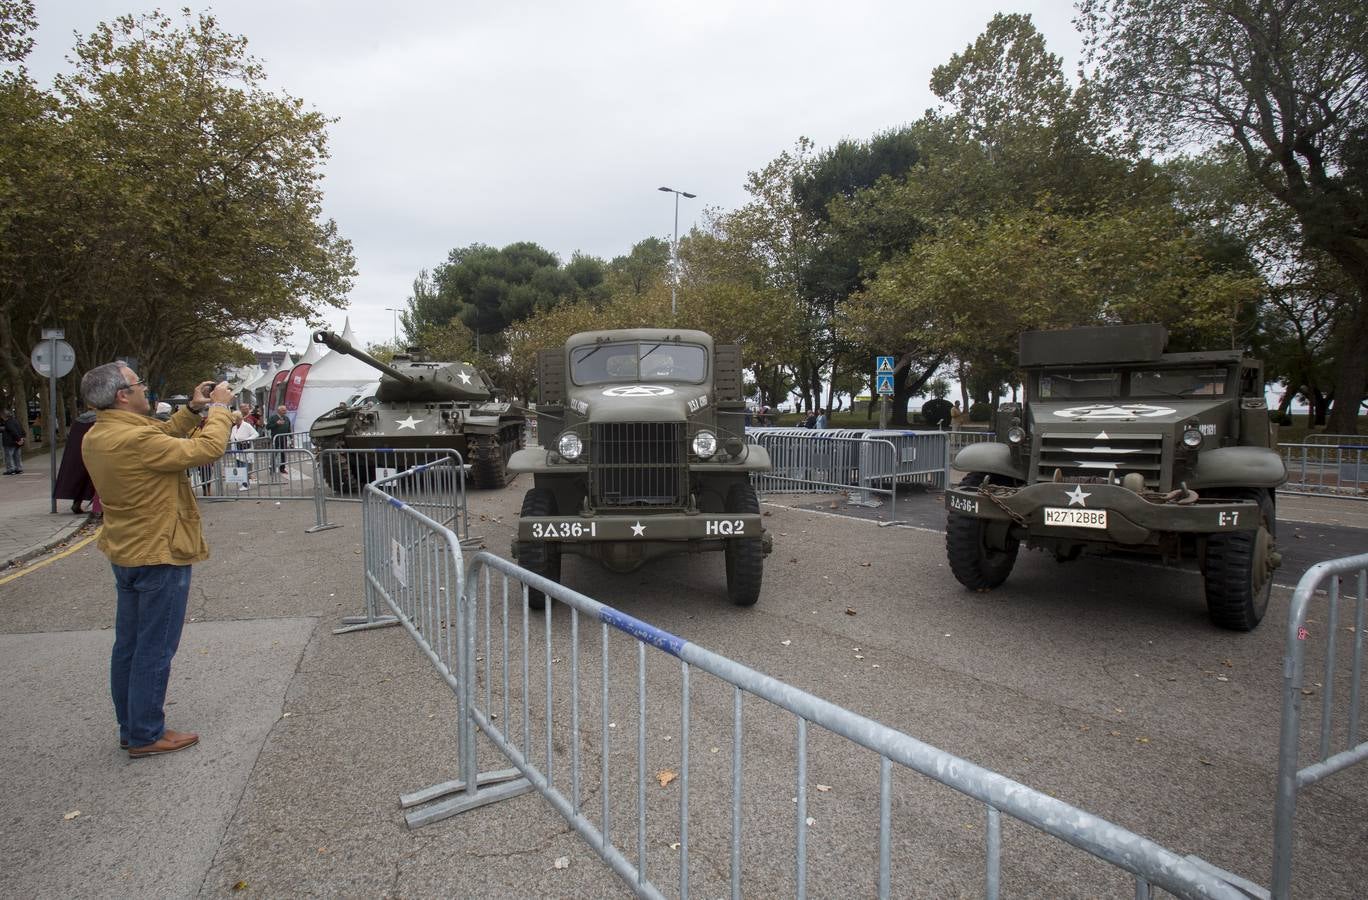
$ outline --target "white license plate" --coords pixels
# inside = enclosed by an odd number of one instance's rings
[[[1048,526],[1102,529],[1107,528],[1107,510],[1098,510],[1045,507],[1044,512],[1044,524]]]

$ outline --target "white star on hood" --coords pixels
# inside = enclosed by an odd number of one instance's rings
[[[643,536],[645,528],[638,520],[631,528],[634,536]]]
[[[401,429],[406,428],[412,429],[416,431],[416,425],[424,421],[423,419],[416,419],[410,414],[405,420],[396,420],[396,426]]]

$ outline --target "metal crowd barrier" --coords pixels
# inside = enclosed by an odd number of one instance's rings
[[[845,491],[853,493],[858,501],[870,494],[887,495],[890,506],[890,519],[896,519],[896,481],[888,478],[896,469],[897,454],[892,440],[842,436],[831,430],[777,429],[752,434],[755,441],[769,452],[772,464],[771,472],[754,474],[753,483],[758,493],[808,493]]]
[[[271,437],[273,447],[282,448],[312,449],[312,443],[309,431],[296,431]]]
[[[949,444],[950,458],[952,462],[955,454],[971,444],[996,441],[996,434],[991,431],[970,431],[955,431],[945,432]]]
[[[395,473],[385,473],[361,489],[364,570],[366,574],[363,615],[345,617],[335,634],[393,626],[403,619],[382,613],[380,600],[402,606],[410,621],[427,621],[426,612],[418,613],[416,605],[433,601],[453,602],[448,594],[460,591],[462,564],[460,553],[463,540],[456,528],[465,524],[465,499],[461,457],[454,451],[444,451],[435,459]],[[454,560],[441,552],[444,545],[430,534],[449,535],[456,552]],[[404,574],[415,561],[421,579],[415,587]],[[433,571],[446,572],[450,569],[456,572],[456,580],[434,577]],[[449,624],[454,620],[446,612],[434,620]],[[455,584],[455,591],[448,591],[448,584]],[[368,451],[324,451],[362,453]],[[438,569],[423,568],[430,563]],[[459,495],[451,489],[459,485]]]
[[[662,886],[675,881],[679,897],[688,897],[691,877],[727,879],[733,899],[777,881],[806,898],[810,883],[832,879],[848,892],[859,876],[843,840],[809,872],[810,792],[819,764],[852,773],[852,749],[871,753],[870,787],[851,786],[844,796],[877,795],[877,832],[869,831],[870,867],[864,875],[882,898],[909,892],[908,886],[895,887],[894,831],[900,847],[927,824],[915,810],[894,812],[894,767],[919,774],[983,805],[985,896],[1000,895],[1004,814],[1131,874],[1137,898],[1158,887],[1180,897],[1245,898],[1223,878],[1135,833],[679,638],[483,551],[470,558],[461,589],[460,549],[453,533],[373,486],[367,490],[366,582],[433,662],[458,699],[458,778],[400,798],[412,828],[535,789],[640,897],[662,897]],[[791,862],[778,870],[770,852],[778,820],[765,819],[766,848],[747,841],[747,792],[793,797]],[[704,713],[698,742],[692,736],[695,707],[729,720],[729,758],[693,751],[719,731]],[[726,806],[691,804],[691,778],[730,784]],[[678,714],[648,730],[648,672],[654,698],[678,696]],[[648,817],[664,816],[677,840],[667,857],[647,836]],[[478,771],[477,735],[492,743],[513,768]],[[775,746],[770,733],[785,721],[792,727],[791,753]],[[539,625],[527,604],[529,587],[549,598]],[[775,775],[781,758],[794,760],[793,782]],[[747,714],[759,736],[746,745]],[[662,728],[678,735],[678,741],[660,740]],[[711,897],[722,885],[701,884]],[[914,855],[908,877],[918,877]]]
[[[949,484],[950,452],[949,433],[933,431],[895,430],[866,431],[863,437],[873,440],[886,440],[892,444],[894,452],[891,458],[879,452],[867,467],[862,464],[862,471],[878,484],[922,484],[937,490],[944,490]],[[885,460],[889,466],[885,469],[874,468]]]
[[[1365,443],[1365,435],[1351,434],[1325,434],[1312,432],[1306,434],[1303,438],[1302,443],[1314,445],[1355,445]]]
[[[1278,489],[1282,493],[1332,495],[1358,499],[1368,499],[1368,457],[1364,456],[1368,448],[1368,443],[1356,445],[1320,443],[1280,444],[1279,449],[1287,469],[1288,481]]]
[[[1271,896],[1280,900],[1290,897],[1293,850],[1293,823],[1299,791],[1368,758],[1368,737],[1360,738],[1361,692],[1364,661],[1365,619],[1368,614],[1368,554],[1319,563],[1311,567],[1299,581],[1289,607],[1283,671],[1283,699],[1274,829],[1274,862]],[[1301,711],[1308,646],[1315,632],[1319,632],[1315,647],[1323,656],[1322,672],[1317,682],[1321,687],[1319,734],[1315,743],[1314,762],[1299,768],[1299,753],[1302,740]],[[1344,635],[1340,617],[1349,618],[1349,609],[1341,610],[1341,598],[1353,597],[1351,637]],[[1326,609],[1316,615],[1317,625],[1308,627],[1308,614],[1322,589]],[[1357,586],[1347,595],[1341,595],[1341,579],[1353,575]],[[1337,710],[1335,698],[1347,679],[1348,702]],[[1350,660],[1347,673],[1338,669],[1339,653],[1347,650]]]
[[[241,499],[284,501],[310,501],[314,502],[316,522],[308,531],[315,532],[336,527],[328,522],[323,495],[319,492],[315,455],[308,450],[286,449],[241,448],[230,444],[230,449],[211,464],[190,469],[191,488],[202,500],[210,502],[235,501]]]
[[[455,618],[438,631],[451,591],[434,591],[440,566],[420,549],[439,542],[436,534],[395,539],[391,526],[384,539],[409,548],[408,582],[383,596],[457,694],[460,778],[401,798],[406,809],[436,802],[407,816],[415,827],[535,788],[639,896],[656,897],[674,880],[680,897],[688,897],[690,875],[709,875],[709,867],[691,863],[692,828],[702,836],[700,859],[727,859],[732,898],[745,895],[747,867],[770,869],[760,850],[747,855],[746,803],[749,782],[769,782],[777,762],[773,746],[746,755],[746,702],[763,704],[751,712],[758,734],[772,731],[776,714],[792,723],[793,783],[768,787],[796,797],[791,820],[794,856],[786,868],[796,896],[807,897],[811,783],[818,768],[807,759],[830,747],[831,735],[878,755],[877,861],[867,875],[882,898],[915,892],[899,881],[918,877],[918,858],[893,851],[894,828],[917,832],[923,822],[914,811],[893,815],[895,766],[936,781],[983,805],[986,897],[1000,896],[1004,814],[1133,874],[1136,897],[1148,897],[1154,885],[1180,897],[1245,897],[1220,876],[1130,831],[707,650],[485,552],[472,555]],[[679,715],[654,728],[680,729],[669,760],[647,752],[647,648],[680,660],[679,676],[652,696],[679,695]],[[709,710],[731,708],[731,758],[719,762],[691,757],[695,694]],[[654,784],[667,774],[680,784],[666,805],[678,838],[672,863],[652,862],[647,836],[648,812],[663,804]],[[691,775],[728,764],[729,804],[691,812]],[[476,728],[513,764],[512,769],[477,772]],[[630,658],[636,687],[614,708],[613,663]],[[394,567],[379,545],[368,562],[367,584],[394,587],[395,574],[370,569],[371,564]],[[529,586],[550,598],[538,627],[526,601]],[[623,766],[614,766],[614,745],[635,743]],[[582,670],[581,632],[596,632],[594,641]],[[394,504],[397,514],[430,529],[432,524]],[[839,879],[848,885],[850,860],[842,858]],[[732,703],[719,703],[709,689],[722,687]],[[766,843],[773,843],[775,820],[765,819]],[[428,592],[428,600],[408,600],[415,587]],[[811,725],[824,729],[819,740],[807,735]],[[694,686],[694,672],[715,678]],[[680,771],[654,772],[664,762]],[[581,680],[598,685],[581,692]]]
[[[319,476],[318,490],[326,511],[327,502],[363,502],[363,485],[370,483],[383,483],[389,486],[385,492],[401,495],[405,501],[441,524],[456,531],[464,542],[470,540],[465,477],[462,457],[457,450],[445,448],[419,449],[372,448],[368,449],[330,449],[316,450]],[[406,472],[405,480],[396,482],[394,476]],[[445,467],[430,465],[442,461],[449,462]]]

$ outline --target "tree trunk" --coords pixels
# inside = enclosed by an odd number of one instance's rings
[[[1368,285],[1364,285],[1353,316],[1348,324],[1346,338],[1340,343],[1341,349],[1337,363],[1334,390],[1335,401],[1329,417],[1328,431],[1337,434],[1358,434],[1359,410],[1362,399],[1368,394]]]

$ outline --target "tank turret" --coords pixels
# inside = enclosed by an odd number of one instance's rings
[[[383,374],[375,398],[383,403],[456,401],[461,402],[484,401],[492,398],[495,392],[477,369],[468,364],[417,360],[407,355],[396,355],[392,364],[383,363],[331,332],[321,331],[314,334],[314,340],[336,351],[357,358]]]

